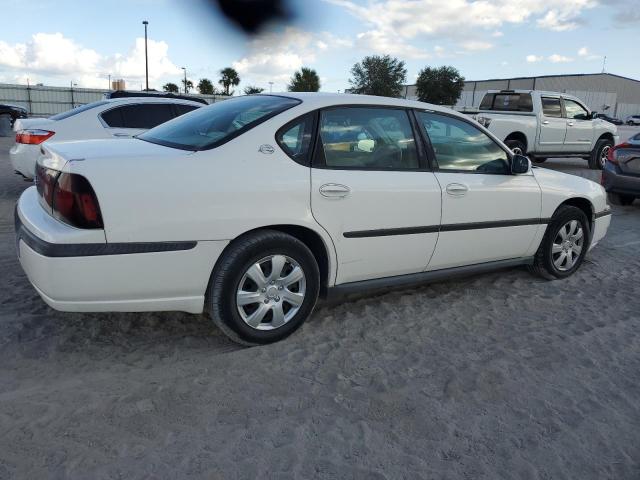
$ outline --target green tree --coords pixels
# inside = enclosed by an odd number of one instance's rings
[[[215,89],[211,81],[212,80],[210,80],[206,78],[202,78],[198,83],[197,87],[200,94],[204,94],[211,95],[215,94]]]
[[[193,88],[193,83],[192,81],[187,79],[185,84],[185,80],[181,80],[185,94],[186,94],[190,91],[188,90]]]
[[[177,85],[174,83],[168,82],[170,83],[166,83],[163,87],[163,89],[165,92],[174,93],[178,93],[179,91],[178,85]]]
[[[248,86],[244,88],[244,93],[247,95],[260,93],[264,91],[264,88],[257,87],[253,86]]]
[[[236,70],[230,67],[226,67],[220,71],[221,76],[218,83],[223,86],[224,91],[223,92],[224,95],[231,95],[234,93],[229,89],[233,86],[237,86],[240,82],[240,78]]]
[[[352,85],[351,92],[359,94],[363,94],[392,97],[398,97],[401,95],[403,84],[406,80],[406,70],[404,62],[388,55],[380,56],[375,55],[365,57],[361,62],[357,63],[352,67],[351,72],[352,77],[348,81]]]
[[[290,79],[290,83],[287,87],[289,92],[317,92],[320,88],[320,79],[316,71],[312,69],[303,67],[300,71],[296,71]]]
[[[457,69],[451,66],[444,66],[437,68],[427,67],[421,70],[416,81],[416,90],[417,96],[420,101],[441,105],[455,105],[460,96],[464,86],[464,78]]]

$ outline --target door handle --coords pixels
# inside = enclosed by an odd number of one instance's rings
[[[452,183],[446,186],[446,193],[452,196],[464,196],[468,192],[469,188],[465,185],[457,183]]]
[[[549,123],[549,121],[545,120],[541,123],[544,125],[548,125]]]
[[[327,198],[343,198],[349,195],[351,191],[349,187],[344,185],[332,183],[322,185],[319,189],[321,195]]]

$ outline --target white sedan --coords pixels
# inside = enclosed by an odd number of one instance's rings
[[[103,100],[87,104],[47,118],[17,119],[13,127],[16,134],[16,142],[10,150],[10,159],[15,172],[28,179],[33,178],[41,144],[55,142],[105,138],[130,138],[158,125],[202,106],[199,102],[181,99],[159,97],[131,97]]]
[[[99,140],[48,145],[38,163],[36,185],[23,192],[15,212],[19,260],[35,288],[49,306],[62,311],[182,311],[207,314],[233,339],[253,345],[276,341],[292,333],[310,316],[318,296],[413,284],[453,276],[522,265],[549,279],[565,278],[578,270],[587,252],[605,236],[611,217],[603,188],[592,181],[532,166],[526,157],[515,155],[478,123],[452,110],[419,102],[369,96],[291,93],[240,97],[199,109],[133,138],[116,142]]]

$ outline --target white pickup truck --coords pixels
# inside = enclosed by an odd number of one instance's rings
[[[534,163],[540,163],[551,157],[575,157],[587,159],[591,169],[602,169],[608,153],[612,146],[618,142],[617,126],[595,117],[596,113],[589,110],[580,99],[563,93],[528,90],[496,90],[487,92],[481,102],[476,120],[504,142],[513,152],[528,155]]]

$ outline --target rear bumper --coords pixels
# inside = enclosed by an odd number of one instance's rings
[[[49,216],[37,203],[37,194],[33,186],[22,194],[15,212],[16,244],[19,260],[29,280],[46,303],[56,310],[82,312],[127,311],[182,311],[199,314],[203,311],[206,288],[215,262],[228,242],[222,241],[181,242],[156,242],[141,244],[112,244],[104,242],[104,234],[101,230],[87,231],[67,226]]]
[[[40,145],[17,144],[17,143],[10,149],[9,154],[11,163],[14,170],[27,178],[31,179],[34,177],[37,160],[40,153]]]
[[[602,172],[603,178],[603,186],[607,192],[636,196],[640,197],[640,176],[636,176],[622,173],[618,166],[610,162],[606,162]]]

